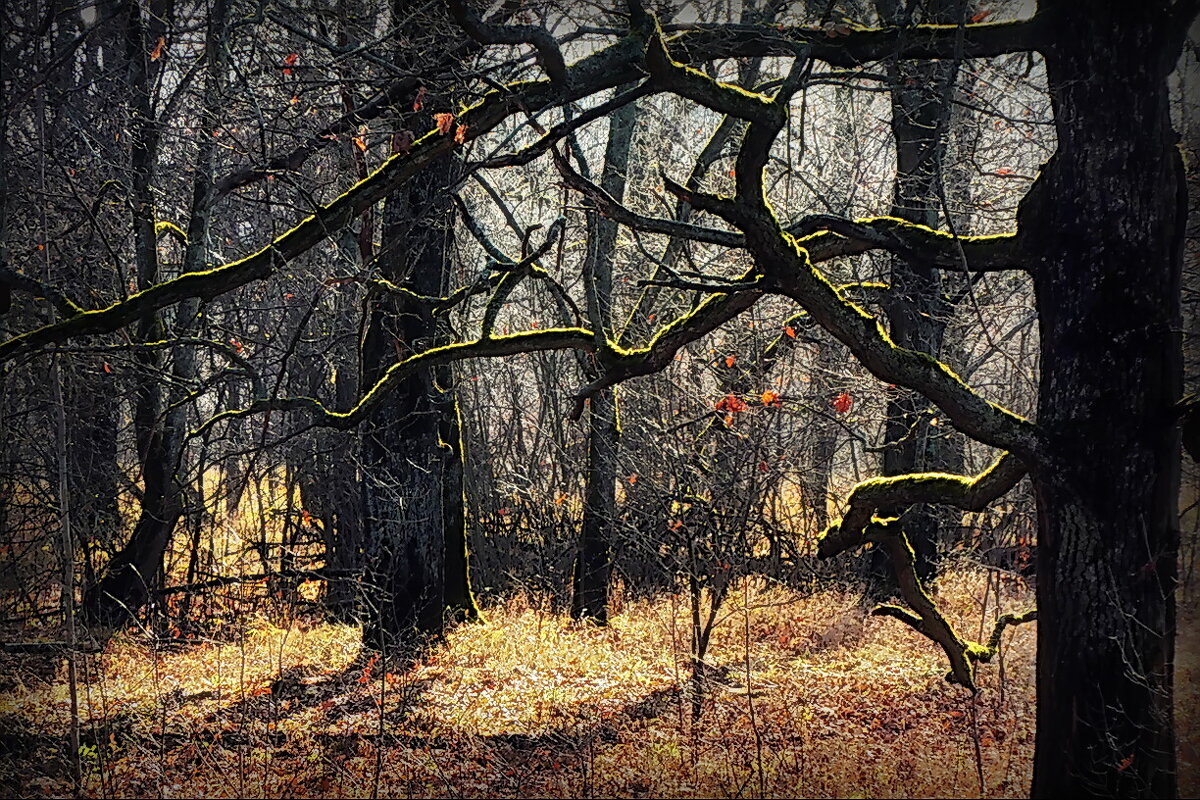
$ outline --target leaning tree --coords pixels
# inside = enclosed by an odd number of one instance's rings
[[[263,397],[215,416],[212,425],[271,410],[304,414],[315,424],[347,429],[365,420],[418,370],[462,359],[556,349],[580,349],[594,357],[598,374],[576,393],[576,416],[589,398],[622,381],[654,373],[670,363],[680,348],[730,321],[768,294],[790,298],[881,380],[923,394],[961,432],[1001,453],[981,475],[909,474],[868,480],[851,491],[846,514],[825,531],[819,549],[827,556],[873,544],[888,549],[907,605],[880,609],[943,646],[954,680],[973,689],[975,665],[992,657],[1006,625],[1033,618],[1004,616],[988,642],[969,642],[949,625],[920,583],[898,514],[916,502],[980,510],[1028,475],[1038,503],[1038,712],[1033,795],[1167,796],[1175,793],[1172,683],[1178,526],[1181,270],[1186,209],[1182,164],[1170,120],[1167,83],[1199,5],[1192,0],[1096,4],[1073,0],[1044,0],[1028,20],[972,23],[965,6],[954,23],[871,29],[839,21],[822,27],[689,23],[664,27],[636,1],[624,9],[629,24],[570,66],[547,27],[485,23],[467,4],[449,4],[463,29],[481,45],[533,47],[547,78],[494,86],[449,125],[439,126],[267,246],[236,261],[152,284],[111,306],[88,311],[53,288],[7,268],[2,274],[5,288],[53,299],[61,319],[0,342],[0,362],[75,338],[111,334],[175,304],[213,298],[273,274],[459,148],[465,148],[511,118],[526,119],[538,137],[502,161],[522,165],[545,155],[602,214],[629,228],[746,251],[754,264],[735,281],[691,283],[705,298],[638,343],[617,343],[583,325],[498,335],[486,319],[479,335],[398,357],[350,409],[332,409],[317,397]],[[780,220],[763,177],[777,140],[792,123],[791,99],[805,84],[809,62],[850,68],[899,58],[960,61],[1022,52],[1041,54],[1055,116],[1058,147],[1021,203],[1015,231],[1001,235],[961,236],[892,216],[853,220],[825,214]],[[868,250],[884,250],[928,271],[1028,272],[1035,287],[1041,347],[1041,372],[1036,422],[986,399],[934,356],[896,343],[879,320],[828,279],[820,264]],[[689,210],[688,219],[650,216],[630,208],[579,173],[557,148],[562,139],[632,100],[651,93],[672,93],[746,124],[737,147],[733,196],[722,196],[663,177],[664,188]],[[728,58],[777,57],[791,63],[785,79],[763,87],[726,84],[688,65]],[[517,282],[537,274],[544,247],[497,261],[498,279],[485,284],[497,309]],[[538,117],[628,84],[633,86],[544,127]],[[394,543],[393,554],[421,549],[414,541]],[[421,538],[429,532],[409,529],[396,535]]]

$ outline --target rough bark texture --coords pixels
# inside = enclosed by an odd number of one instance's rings
[[[572,617],[606,624],[608,615],[608,591],[612,568],[616,498],[615,493],[619,439],[617,393],[609,387],[591,396],[588,420],[589,448],[580,547],[573,574]],[[596,337],[612,338],[613,263],[616,249],[617,223],[591,210],[588,221],[588,253],[584,271],[587,290],[588,314]],[[612,114],[600,186],[618,201],[623,198],[636,118],[636,104],[631,103]]]
[[[443,525],[442,462],[432,369],[415,370],[397,386],[390,401],[376,409],[364,426],[364,490],[366,513],[368,624],[363,635],[371,645],[382,646],[417,632],[436,634],[441,632],[445,558]],[[378,261],[382,277],[422,295],[435,297],[441,289],[449,208],[444,188],[448,178],[449,158],[439,161],[416,180],[387,199],[384,209],[382,248]],[[372,297],[367,330],[362,347],[362,385],[369,388],[393,362],[434,345],[435,323],[428,305],[399,294],[389,293]]]
[[[1032,476],[1038,505],[1038,700],[1033,796],[1167,797],[1175,793],[1172,684],[1177,549],[1178,433],[1170,412],[1181,391],[1180,280],[1185,214],[1181,166],[1168,114],[1166,14],[1160,3],[1103,4],[1045,3],[1055,45],[1045,54],[1059,137],[1059,152],[1045,167],[1021,226],[1031,233],[1042,347],[1042,381],[1038,413],[1045,444]]]
[[[955,66],[949,61],[897,61],[892,70],[892,128],[896,149],[897,169],[891,215],[938,230],[940,205],[939,196],[945,150],[947,117],[949,113],[947,85],[954,80]],[[898,346],[920,351],[940,359],[946,325],[953,311],[943,290],[941,273],[929,265],[895,255],[890,272],[891,297],[884,307],[891,337]],[[892,444],[883,454],[883,475],[898,475],[939,468],[938,445],[942,440],[930,425],[929,402],[915,392],[902,389],[893,393],[887,404],[885,439]],[[916,570],[922,580],[929,580],[936,572],[939,535],[939,513],[933,506],[917,505],[902,514],[903,528],[916,555]],[[872,548],[868,578],[873,592],[882,596],[896,585],[886,548]],[[923,4],[927,22],[952,23],[958,3],[953,0],[937,0]],[[916,20],[904,20],[893,10],[889,24],[910,25]]]

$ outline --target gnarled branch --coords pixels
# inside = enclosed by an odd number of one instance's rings
[[[966,511],[978,511],[1013,488],[1026,472],[1026,466],[1012,453],[1004,453],[988,469],[976,476],[932,472],[873,478],[861,482],[853,488],[848,498],[849,508],[842,518],[820,534],[818,541],[818,557],[829,558],[867,543],[871,526],[878,522],[877,513],[891,514],[916,503],[951,505]]]

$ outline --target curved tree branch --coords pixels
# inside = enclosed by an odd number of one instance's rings
[[[878,521],[877,513],[892,514],[918,503],[950,505],[966,511],[978,511],[1013,488],[1026,473],[1026,466],[1012,453],[1003,453],[987,470],[975,476],[931,472],[872,478],[861,482],[853,488],[847,500],[849,508],[840,521],[831,524],[818,538],[818,557],[829,558],[866,544],[871,526]]]
[[[545,28],[532,25],[505,25],[485,22],[464,0],[447,0],[447,4],[456,21],[471,38],[483,44],[529,44],[537,49],[543,67],[552,81],[565,86],[570,78],[563,56],[557,42]]]
[[[271,411],[307,411],[313,415],[312,425],[344,430],[355,427],[386,399],[395,386],[418,369],[441,365],[470,358],[488,358],[523,353],[567,349],[590,351],[594,349],[593,332],[582,328],[560,328],[522,332],[436,347],[394,363],[350,410],[342,411],[331,410],[316,398],[306,396],[257,399],[245,408],[221,412],[203,423],[194,435],[199,435],[219,422]]]

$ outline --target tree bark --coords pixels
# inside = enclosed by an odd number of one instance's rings
[[[613,562],[614,528],[617,515],[616,486],[619,442],[618,403],[616,389],[604,389],[591,398],[588,420],[588,461],[579,550],[573,573],[572,617],[606,624],[608,619],[608,592]],[[584,272],[589,320],[597,336],[613,339],[613,267],[616,249],[617,223],[592,211],[588,211],[588,252]],[[601,181],[602,188],[619,201],[623,199],[637,112],[636,103],[631,103],[612,113]]]
[[[937,229],[948,116],[950,112],[948,88],[955,78],[956,66],[948,60],[897,61],[891,69],[892,128],[896,150],[897,170],[891,215]],[[940,272],[928,265],[896,255],[891,260],[889,301],[884,307],[892,340],[899,346],[927,353],[940,360],[945,329],[953,310],[944,292]],[[926,471],[937,467],[939,439],[930,423],[929,402],[915,392],[898,388],[887,400],[885,439],[889,445],[883,456],[883,475],[890,476]],[[904,529],[916,555],[917,573],[922,580],[929,580],[937,571],[940,518],[936,508],[918,504],[902,514]],[[873,593],[881,596],[896,585],[885,547],[874,547],[870,552],[868,582]],[[955,10],[962,5],[954,0],[934,0],[923,5],[927,22],[947,24],[955,22]],[[888,24],[904,26],[917,21],[902,19],[894,9]]]
[[[1181,393],[1180,282],[1186,204],[1180,160],[1170,122],[1166,78],[1175,65],[1166,46],[1165,3],[1097,4],[1046,2],[1054,45],[1045,52],[1059,140],[1058,153],[1047,163],[1019,222],[1031,238],[1042,347],[1042,377],[1038,413],[1045,446],[1032,475],[1039,513],[1037,572],[1038,609],[1037,726],[1033,796],[1169,797],[1175,794],[1175,752],[1172,723],[1172,685],[1178,526],[1179,436],[1171,410]]]

